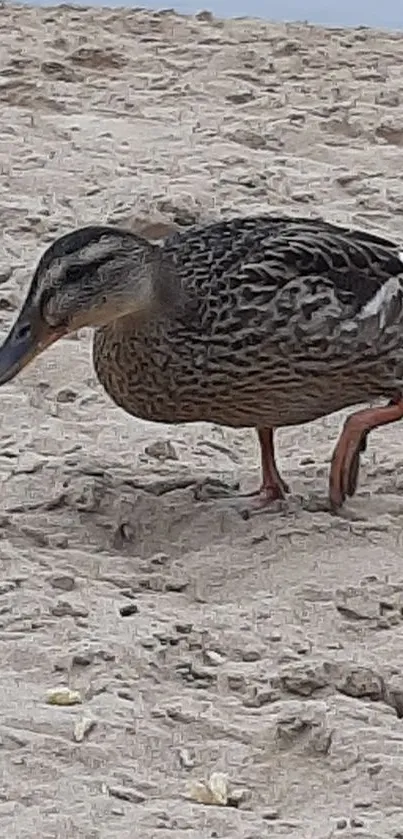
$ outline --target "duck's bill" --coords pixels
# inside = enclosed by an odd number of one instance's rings
[[[10,381],[38,355],[60,338],[63,333],[59,330],[46,328],[38,329],[30,321],[19,317],[0,348],[0,387]]]

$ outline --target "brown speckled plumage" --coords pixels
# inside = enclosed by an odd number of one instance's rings
[[[86,325],[94,325],[93,358],[97,376],[112,399],[129,414],[150,420],[172,423],[206,420],[233,427],[252,426],[272,434],[272,429],[307,422],[351,405],[384,397],[398,404],[403,380],[403,262],[396,244],[362,231],[346,229],[317,220],[261,215],[193,227],[166,240],[162,246],[152,245],[127,231],[104,227],[83,228],[57,240],[40,259],[25,306],[38,309],[49,328],[67,331]],[[333,500],[336,507],[355,489],[359,454],[370,428],[364,427],[341,492]],[[266,485],[270,498],[283,494],[269,464]]]

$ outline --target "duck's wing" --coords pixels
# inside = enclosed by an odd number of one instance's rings
[[[364,351],[373,355],[389,351],[390,346],[402,343],[403,313],[403,255],[396,244],[364,232],[310,221],[303,223],[290,223],[260,243],[259,256],[243,262],[236,272],[229,272],[221,278],[218,296],[223,302],[220,310],[227,307],[226,330],[239,333],[241,341],[260,346],[266,341],[288,355],[299,355],[314,358],[323,352],[328,357],[362,356]]]
[[[331,292],[336,302],[352,316],[368,311],[381,313],[389,298],[392,289],[399,290],[403,271],[403,250],[393,243],[363,231],[339,228],[321,223],[307,224],[297,225],[292,224],[267,241],[267,247],[262,262],[262,268],[266,265],[270,272],[270,261],[277,266],[278,285],[287,284],[291,276],[300,281],[301,286],[307,293],[314,292],[321,280]],[[394,282],[392,278],[399,278],[399,282]],[[279,268],[281,262],[283,277]]]
[[[184,282],[195,292],[220,293],[230,275],[232,287],[252,284],[257,293],[270,290],[273,294],[293,277],[303,279],[309,276],[322,278],[323,282],[334,284],[334,292],[355,306],[365,305],[389,277],[400,273],[403,263],[399,254],[399,248],[394,242],[371,233],[331,224],[322,219],[298,218],[273,214],[263,214],[216,221],[207,225],[194,225],[167,238],[163,246],[164,256],[173,261]]]
[[[394,296],[393,289],[399,297],[403,273],[403,251],[395,244],[364,232],[333,227],[323,224],[292,224],[260,242],[259,255],[253,254],[251,259],[245,259],[228,285],[238,289],[241,297],[251,302],[263,296],[269,305],[271,299],[279,301],[286,289],[290,300],[296,296],[301,305],[309,301],[313,316],[315,300],[319,312],[324,304],[323,294],[339,309],[340,316],[351,317],[379,313],[381,320],[390,299]]]

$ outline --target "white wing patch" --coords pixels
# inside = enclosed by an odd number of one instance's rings
[[[358,315],[360,319],[365,319],[378,315],[380,328],[383,329],[386,323],[388,314],[390,310],[390,306],[392,302],[402,296],[403,285],[402,280],[397,277],[391,277],[379,288],[375,294],[362,308]],[[403,254],[400,255],[403,264]]]

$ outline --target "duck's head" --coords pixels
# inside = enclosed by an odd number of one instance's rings
[[[0,349],[0,386],[13,378],[33,359],[61,337],[87,326],[98,327],[130,314],[138,316],[140,321],[162,306],[169,306],[175,297],[171,272],[162,264],[160,248],[125,230],[101,226],[80,228],[56,240],[41,257],[17,319]]]

